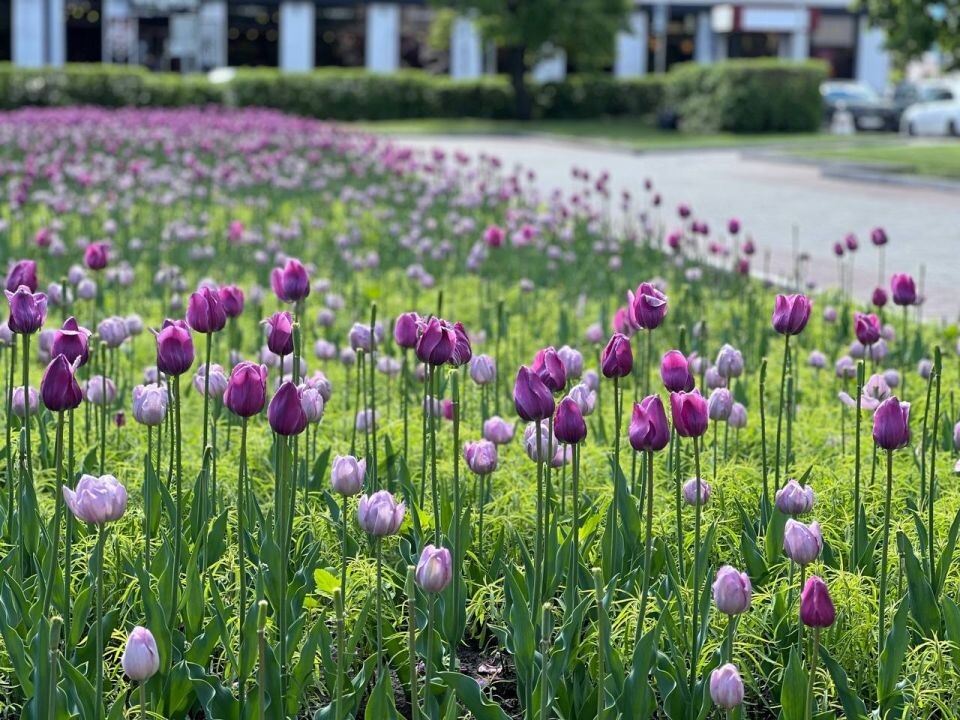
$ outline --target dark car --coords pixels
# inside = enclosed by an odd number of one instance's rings
[[[862,83],[843,81],[831,81],[822,84],[820,89],[824,102],[824,121],[828,126],[832,123],[834,114],[841,109],[850,113],[856,129],[862,131],[897,131],[899,126],[899,114],[893,104],[885,100],[870,87]]]

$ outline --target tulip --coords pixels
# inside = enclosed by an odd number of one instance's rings
[[[77,408],[80,404],[83,398],[82,390],[75,377],[76,370],[79,366],[79,361],[69,362],[66,356],[62,354],[57,354],[47,367],[41,380],[40,391],[43,404],[52,412],[60,412]]]
[[[26,285],[22,285],[14,292],[5,290],[9,305],[10,314],[7,323],[13,333],[25,335],[36,333],[42,326],[46,319],[47,307],[47,296],[43,293],[34,293]]]
[[[632,322],[641,329],[651,330],[655,329],[661,325],[667,312],[667,297],[651,283],[645,282],[639,285],[635,293],[628,292],[628,305],[631,315]]]
[[[489,355],[481,354],[473,357],[470,363],[470,375],[475,383],[482,386],[492,383],[496,378],[496,368],[495,361]]]
[[[486,439],[465,443],[463,451],[464,458],[470,470],[477,475],[486,475],[492,473],[496,468],[498,463],[497,448],[495,443]]]
[[[267,370],[266,366],[244,361],[234,367],[229,378],[223,397],[224,405],[238,416],[246,418],[253,416],[261,412],[266,402],[266,390]]]
[[[358,431],[365,432],[373,430],[375,426],[375,423],[379,421],[379,411],[374,411],[371,407],[357,411],[355,419],[355,426]]]
[[[584,334],[584,339],[591,344],[598,344],[603,341],[604,335],[602,325],[599,323],[592,323],[587,329]]]
[[[331,470],[331,485],[333,490],[344,497],[355,495],[361,491],[365,479],[366,465],[365,459],[359,459],[350,455],[345,456],[335,455]]]
[[[819,556],[823,546],[822,537],[819,524],[815,521],[808,525],[790,518],[785,524],[783,547],[785,555],[799,565],[804,566],[812,562]]]
[[[707,401],[701,396],[698,390],[695,389],[691,392],[671,392],[671,407],[674,427],[680,437],[700,437],[706,432],[709,414]]]
[[[121,660],[121,664],[126,675],[132,680],[140,682],[145,682],[158,672],[160,663],[159,652],[154,636],[147,628],[137,626],[129,633]]]
[[[566,382],[566,372],[563,364],[556,351],[553,347],[547,347],[537,352],[531,368],[552,392],[558,392],[564,389]]]
[[[689,370],[687,358],[679,350],[671,350],[664,355],[661,362],[660,370],[661,378],[666,389],[671,392],[688,392],[693,389],[694,379]]]
[[[157,426],[163,423],[166,415],[168,403],[168,393],[166,388],[157,384],[145,385],[140,384],[134,387],[132,392],[133,396],[133,412],[135,420],[140,423],[149,426]]]
[[[715,669],[711,673],[709,685],[711,698],[717,706],[726,710],[731,710],[737,707],[743,702],[744,694],[744,685],[736,666],[730,662]]]
[[[279,356],[293,355],[294,347],[294,332],[292,315],[285,310],[274,314],[263,322],[267,327],[267,346],[271,352]]]
[[[358,523],[364,531],[376,537],[383,537],[397,533],[403,520],[405,512],[405,504],[402,502],[398,504],[392,494],[385,490],[381,490],[369,495],[361,496],[358,508]]]
[[[307,419],[308,423],[317,423],[323,418],[325,404],[323,397],[319,389],[306,384],[301,384],[299,388],[301,399],[301,405]]]
[[[811,301],[804,295],[799,294],[791,295],[781,295],[776,296],[775,308],[772,315],[772,323],[775,330],[779,333],[787,336],[800,334],[808,323],[812,305]]]
[[[13,390],[11,404],[11,409],[14,415],[21,419],[25,419],[28,408],[31,416],[36,415],[39,405],[39,397],[35,388],[28,386],[27,397],[29,401],[29,409],[26,404],[23,386],[19,386]]]
[[[739,429],[747,426],[747,411],[744,405],[736,401],[732,406],[730,414],[727,420],[728,426],[732,428]]]
[[[16,262],[11,265],[6,279],[6,291],[15,292],[22,285],[27,287],[31,292],[35,292],[38,286],[37,273],[37,265],[35,261],[28,259],[24,259]]]
[[[245,303],[245,298],[243,290],[237,286],[233,285],[219,287],[218,293],[221,306],[227,318],[234,318],[238,317],[242,314]]]
[[[712,588],[714,603],[719,611],[728,615],[735,615],[743,613],[749,608],[751,603],[752,589],[751,581],[746,573],[739,572],[729,565],[724,565],[717,572]]]
[[[881,287],[876,287],[872,294],[871,300],[873,305],[879,308],[884,307],[888,301],[888,297],[885,289]]]
[[[728,421],[733,407],[733,397],[729,390],[725,388],[717,388],[711,394],[708,401],[708,412],[710,420],[717,421]]]
[[[892,276],[891,283],[892,296],[894,304],[905,307],[916,304],[917,300],[917,292],[915,283],[913,279],[909,274],[903,273],[897,273]]]
[[[307,417],[303,409],[300,396],[300,392],[295,384],[291,381],[284,381],[277,392],[271,400],[268,409],[268,420],[271,427],[278,435],[287,436],[297,435],[305,430],[307,423]]]
[[[560,442],[568,444],[577,444],[586,438],[587,430],[585,421],[579,407],[575,401],[566,396],[558,405],[554,422],[554,434]]]
[[[563,364],[567,379],[575,379],[581,377],[583,370],[583,356],[579,351],[567,345],[565,345],[557,350],[557,354]]]
[[[191,334],[184,320],[174,320],[166,319],[163,324],[161,331],[156,335],[157,351],[157,367],[159,371],[169,376],[178,376],[188,371],[194,362],[195,352]]]
[[[834,623],[836,615],[835,609],[827,587],[823,580],[815,574],[807,579],[801,594],[800,603],[800,619],[807,627],[822,628],[829,627]]]
[[[537,421],[549,417],[553,414],[555,407],[554,399],[550,391],[538,375],[526,366],[521,366],[517,375],[514,388],[514,402],[517,413],[525,421]]]
[[[227,316],[218,293],[207,287],[202,287],[199,291],[191,294],[188,302],[187,315],[187,323],[194,330],[203,334],[215,333],[223,330],[226,324]]]
[[[712,390],[719,388],[725,388],[727,385],[727,379],[722,375],[720,373],[714,365],[706,369],[704,376],[704,382],[707,389]]]
[[[741,352],[727,343],[721,349],[717,356],[716,365],[717,372],[723,377],[728,379],[740,377],[744,369],[744,362]]]
[[[123,318],[112,316],[106,318],[99,323],[97,327],[97,333],[101,341],[109,348],[117,348],[125,341],[128,336],[126,323]]]
[[[96,405],[111,405],[115,401],[116,395],[116,387],[113,380],[102,375],[96,375],[89,378],[85,385],[85,396],[88,401]]]
[[[827,358],[820,350],[812,350],[808,357],[808,365],[817,370],[821,370],[825,368],[827,364]]]
[[[855,331],[858,341],[865,346],[870,346],[877,342],[881,336],[881,331],[879,319],[875,314],[866,314],[857,312],[855,315]]]
[[[455,330],[444,323],[439,319],[435,317],[430,319],[417,341],[416,348],[416,354],[419,360],[431,366],[440,366],[449,361],[457,344],[457,336]]]
[[[360,323],[354,323],[351,328],[348,334],[348,338],[351,348],[355,351],[362,351],[370,354],[377,342],[376,335],[371,333],[370,324]]]
[[[838,358],[835,364],[835,373],[838,378],[843,379],[851,379],[856,377],[857,370],[853,358],[848,355]]]
[[[201,365],[198,369],[193,378],[193,388],[202,396],[206,389],[207,397],[215,399],[222,399],[228,386],[228,380],[222,367],[218,364],[210,364],[208,374],[206,365]],[[209,381],[206,379],[209,373]]]
[[[452,559],[450,551],[446,548],[437,548],[432,544],[428,544],[423,548],[415,572],[416,583],[427,593],[440,593],[448,586],[452,578]]]
[[[953,443],[955,450],[960,451],[960,422],[957,422],[953,429]]]
[[[873,436],[875,442],[880,448],[891,451],[905,447],[910,442],[909,416],[910,403],[901,402],[895,395],[881,402],[874,415]]]
[[[622,378],[627,376],[631,373],[633,366],[633,360],[631,346],[629,339],[621,333],[615,333],[608,342],[601,355],[601,371],[606,378]]]
[[[775,506],[781,512],[787,515],[796,516],[810,512],[814,506],[815,498],[814,492],[809,485],[803,486],[794,479],[790,479],[781,489],[777,490],[775,497]]]
[[[472,358],[472,346],[469,338],[462,323],[457,320],[453,327],[455,338],[455,344],[449,360],[450,364],[456,367],[460,367],[469,363]]]
[[[115,413],[113,419],[114,424],[117,428],[121,428],[125,426],[126,422],[126,416],[124,411],[120,410]]]
[[[709,503],[711,492],[711,488],[708,482],[701,479],[691,478],[682,486],[682,492],[684,501],[687,505],[694,506],[698,505],[698,499],[701,506]]]
[[[571,388],[567,396],[575,402],[580,409],[581,413],[584,417],[591,415],[595,410],[597,402],[597,393],[584,383],[581,383]]]
[[[78,367],[84,365],[89,357],[88,339],[91,332],[85,328],[81,328],[74,317],[69,317],[64,323],[62,328],[54,331],[53,338],[50,349],[51,356],[64,355],[69,363],[73,363],[79,360]]]
[[[394,339],[397,345],[403,348],[408,349],[416,347],[419,333],[420,321],[419,315],[415,312],[408,312],[398,316],[394,324]]]
[[[308,273],[299,260],[289,259],[283,268],[274,268],[271,273],[271,286],[279,301],[287,303],[297,303],[305,299],[310,293],[310,283]]]
[[[663,404],[659,396],[651,395],[634,404],[629,430],[629,438],[631,445],[635,451],[657,452],[666,447],[670,439],[670,430]]]
[[[100,525],[120,519],[126,510],[127,500],[127,493],[123,485],[112,475],[95,476],[83,474],[74,491],[64,485],[63,494],[67,506],[76,518],[86,523]]]
[[[502,445],[510,442],[513,438],[515,431],[514,426],[499,416],[493,416],[484,421],[483,426],[483,437],[496,445]]]
[[[87,267],[92,270],[102,270],[107,266],[109,259],[109,244],[105,242],[95,242],[88,245],[84,251],[84,262]]]

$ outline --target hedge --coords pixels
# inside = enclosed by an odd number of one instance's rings
[[[388,75],[370,74],[361,69],[324,68],[308,73],[282,73],[275,69],[239,69],[231,82],[215,84],[202,75],[188,76],[150,72],[138,67],[108,65],[70,65],[57,69],[26,69],[0,63],[0,108],[76,105],[170,107],[214,104],[269,107],[300,115],[335,120],[374,120],[439,117],[511,118],[514,110],[513,92],[506,76],[491,76],[476,80],[458,80],[411,70]],[[651,118],[669,109],[680,114],[682,128],[746,132],[815,130],[820,121],[819,84],[826,75],[821,63],[788,63],[772,60],[728,61],[708,66],[684,65],[669,73],[620,81],[609,75],[571,76],[560,82],[531,84],[535,118],[568,119],[607,117]]]

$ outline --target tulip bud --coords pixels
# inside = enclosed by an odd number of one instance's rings
[[[871,345],[877,342],[881,336],[881,329],[879,319],[876,315],[857,312],[855,315],[855,333],[859,342],[865,346]]]
[[[629,441],[635,451],[657,452],[663,449],[669,443],[670,431],[663,404],[659,396],[651,395],[634,404],[629,430]]]
[[[632,351],[629,339],[623,333],[615,333],[608,342],[601,355],[601,369],[604,376],[608,378],[620,378],[628,376],[631,372],[633,367]]]
[[[218,400],[222,399],[228,385],[228,380],[222,367],[218,364],[211,364],[209,368],[209,381],[206,380],[206,374],[207,368],[205,364],[199,367],[193,378],[193,386],[197,393],[203,396],[206,386],[209,398]]]
[[[744,369],[744,363],[742,355],[739,350],[726,343],[721,349],[717,356],[716,365],[717,372],[723,377],[727,379],[740,377]]]
[[[430,319],[420,336],[416,345],[416,356],[423,362],[433,366],[440,366],[449,361],[457,344],[457,336],[455,331],[439,319],[435,317]]]
[[[245,303],[245,297],[242,289],[234,285],[228,285],[220,288],[218,292],[220,303],[227,318],[234,318],[238,317],[242,314]]]
[[[874,413],[873,436],[874,440],[879,447],[886,450],[896,450],[904,447],[910,442],[910,430],[909,426],[910,404],[905,402],[900,402],[896,396],[892,396],[882,402]]]
[[[711,394],[708,401],[708,409],[709,419],[715,421],[724,421],[728,420],[733,408],[733,397],[729,390],[725,388],[717,388]]]
[[[324,412],[324,400],[319,389],[303,383],[299,388],[301,399],[301,405],[309,424],[318,422],[322,419]]]
[[[294,348],[294,332],[292,315],[286,311],[275,313],[263,322],[267,327],[267,347],[275,354],[279,356],[292,355]]]
[[[16,262],[11,265],[6,280],[6,291],[15,292],[22,285],[27,287],[31,292],[35,292],[38,286],[37,273],[37,265],[35,261],[28,259],[24,259]]]
[[[801,594],[800,601],[800,620],[809,627],[816,627],[820,628],[829,627],[834,623],[836,615],[835,608],[826,585],[820,577],[814,575],[807,579]]]
[[[361,491],[365,479],[366,463],[365,459],[358,459],[353,456],[345,456],[337,455],[334,459],[331,470],[331,485],[333,490],[344,497],[355,495]]]
[[[416,347],[419,331],[420,320],[419,315],[415,312],[409,312],[399,315],[394,324],[394,339],[397,345],[403,348],[412,348]]]
[[[109,258],[109,244],[105,242],[95,242],[88,245],[84,250],[84,262],[87,267],[92,270],[101,270],[107,266]]]
[[[509,423],[499,416],[493,416],[484,421],[483,426],[483,437],[496,445],[508,444],[513,438],[515,430],[513,425]]]
[[[235,414],[241,417],[251,417],[261,412],[266,402],[266,389],[267,369],[264,365],[260,365],[250,362],[241,362],[233,368],[223,396],[224,405]]]
[[[639,285],[635,293],[628,291],[628,307],[630,311],[632,322],[640,329],[653,330],[661,325],[667,312],[667,297],[651,283],[645,282]]]
[[[554,425],[554,434],[560,442],[568,444],[576,444],[583,441],[586,437],[587,431],[586,425],[579,407],[571,398],[566,397],[558,405]]]
[[[892,276],[891,282],[891,286],[893,302],[899,306],[908,306],[916,304],[917,300],[917,292],[915,283],[913,279],[909,274],[903,273],[897,273]]]
[[[791,295],[781,295],[776,296],[775,308],[772,315],[772,323],[775,330],[779,333],[785,335],[799,335],[808,323],[812,305],[810,300],[804,295],[799,294]]]
[[[531,366],[532,371],[537,374],[550,391],[557,392],[562,391],[566,384],[566,373],[563,364],[556,351],[553,347],[548,347],[538,351]]]
[[[192,365],[195,357],[195,353],[191,334],[184,320],[174,320],[166,319],[156,338],[157,348],[157,367],[160,371],[169,376],[178,376],[186,372]]]
[[[814,561],[819,555],[822,549],[822,538],[819,524],[815,521],[808,526],[791,518],[786,521],[783,546],[786,556],[800,565],[806,565]]]
[[[481,354],[473,357],[470,363],[470,375],[474,382],[479,385],[486,385],[492,383],[496,378],[496,368],[495,361],[489,355]]]
[[[790,479],[781,489],[777,490],[775,498],[775,506],[781,512],[787,515],[796,516],[810,512],[814,506],[815,498],[814,492],[809,485],[803,486],[794,479]]]
[[[78,482],[75,491],[63,485],[63,493],[66,504],[75,517],[83,522],[99,525],[118,520],[125,513],[127,502],[127,492],[114,476],[107,474],[99,477],[84,474]]]
[[[584,417],[591,415],[595,410],[597,402],[597,394],[584,383],[581,383],[572,387],[567,396],[575,402],[580,409],[581,413]]]
[[[747,411],[744,405],[736,401],[732,406],[730,414],[727,420],[728,426],[735,429],[746,427],[747,423]]]
[[[200,333],[207,334],[218,332],[225,328],[227,317],[218,293],[207,287],[202,287],[199,291],[191,294],[188,301],[187,316],[187,323],[194,330]]]
[[[162,424],[165,418],[168,404],[168,394],[166,388],[155,384],[149,385],[138,385],[133,388],[133,412],[135,420],[140,423],[149,426],[156,426]]]
[[[691,392],[674,392],[670,395],[673,424],[678,434],[682,437],[700,437],[706,432],[708,424],[709,414],[707,402],[696,389]]]
[[[283,268],[274,268],[271,273],[271,286],[279,301],[287,303],[296,303],[306,298],[310,292],[310,283],[308,273],[302,264],[297,259],[289,259]]]
[[[692,478],[683,485],[682,490],[683,498],[685,503],[691,506],[699,505],[706,505],[709,501],[711,493],[711,486],[703,479]]]
[[[80,361],[71,364],[65,355],[57,354],[47,367],[41,380],[40,391],[44,406],[54,413],[77,408],[81,403],[83,396],[82,390],[75,378],[75,373]]]
[[[726,710],[731,710],[743,703],[744,693],[744,685],[737,668],[731,662],[714,669],[711,673],[709,686],[711,698],[717,706]]]
[[[673,392],[689,391],[693,389],[694,380],[689,370],[687,358],[678,350],[671,350],[663,356],[660,369],[661,378],[667,390]]]
[[[5,290],[9,305],[9,317],[7,323],[13,333],[26,335],[36,333],[42,326],[46,319],[47,309],[47,296],[43,293],[33,293],[26,285],[20,285],[15,292]]]
[[[112,405],[116,398],[116,386],[112,380],[101,375],[96,375],[89,378],[85,385],[85,399],[90,402],[96,405]]]
[[[583,356],[579,351],[566,345],[557,350],[557,354],[563,365],[567,379],[571,380],[579,378],[582,374],[583,370]]]
[[[358,508],[358,523],[364,531],[376,537],[382,537],[394,534],[400,529],[405,513],[405,506],[402,502],[398,504],[392,494],[385,490],[381,490],[370,495],[361,496]]]
[[[555,403],[551,392],[536,373],[526,366],[521,366],[517,375],[514,388],[514,402],[517,413],[524,420],[529,421],[540,420],[551,416],[555,408]]]
[[[750,607],[752,592],[752,586],[749,578],[746,573],[739,572],[729,565],[724,565],[717,571],[715,580],[712,586],[714,602],[718,610],[728,615],[735,615],[743,613]]]
[[[873,290],[871,300],[873,305],[879,308],[883,308],[888,302],[888,296],[884,288],[878,287]]]
[[[490,440],[485,439],[477,441],[465,443],[463,451],[465,461],[470,470],[478,475],[486,475],[493,472],[497,468],[498,458],[496,445]]]
[[[134,681],[145,682],[158,672],[160,663],[159,651],[154,637],[149,630],[138,625],[129,634],[121,660],[122,667],[127,677]]]
[[[456,367],[460,367],[470,362],[472,358],[472,348],[469,336],[468,336],[462,323],[457,320],[453,327],[455,338],[455,344],[449,360],[450,364]]]
[[[35,388],[29,387],[25,398],[23,386],[19,386],[13,390],[11,404],[11,409],[14,415],[20,419],[24,419],[28,411],[31,416],[37,415],[39,404],[39,397]],[[29,407],[26,406],[29,401]]]
[[[300,434],[306,428],[307,418],[301,403],[300,393],[297,387],[293,382],[288,380],[283,382],[277,392],[271,400],[268,409],[268,420],[273,431],[282,436],[291,436]]]
[[[425,592],[434,593],[442,592],[448,585],[452,578],[452,559],[450,551],[445,548],[436,548],[433,544],[428,544],[423,548],[415,572],[415,577],[418,584]]]

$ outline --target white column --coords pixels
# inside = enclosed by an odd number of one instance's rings
[[[315,64],[315,6],[313,0],[283,0],[280,6],[279,41],[279,63],[281,70],[291,72],[306,72],[312,70]]]
[[[227,51],[228,47],[228,16],[226,0],[209,0],[200,6],[201,60],[202,67],[206,69],[221,67],[226,67],[228,63]]]
[[[65,4],[64,0],[48,0],[50,11],[48,22],[48,33],[49,43],[47,60],[50,65],[58,67],[62,66],[66,60],[66,25]]]
[[[656,37],[657,43],[654,60],[654,70],[658,73],[662,73],[666,71],[666,48],[669,13],[669,8],[667,4],[658,4],[653,6],[652,15],[652,25],[653,33]]]
[[[697,14],[696,21],[694,44],[694,58],[695,62],[703,64],[708,64],[712,62],[714,58],[714,50],[713,33],[711,25],[711,16],[709,11],[702,11]]]
[[[456,17],[452,25],[450,47],[450,74],[452,78],[467,79],[476,78],[483,74],[483,43],[475,23],[471,18],[461,15]]]
[[[856,64],[856,79],[869,85],[879,92],[884,90],[888,79],[890,67],[890,55],[884,48],[885,36],[884,30],[869,27],[866,16],[859,19]]]
[[[553,47],[544,47],[543,55],[531,70],[531,76],[534,81],[540,83],[562,81],[566,76],[566,67],[567,59],[566,52],[563,48]]]
[[[103,0],[101,21],[102,33],[102,62],[107,63],[128,63],[136,60],[138,40],[136,17],[132,17],[126,0]]]
[[[395,72],[399,68],[400,40],[400,6],[395,3],[374,2],[367,6],[366,15],[366,43],[365,52],[367,69],[374,72],[389,73]]]
[[[628,23],[629,31],[618,33],[616,39],[616,50],[614,68],[614,75],[619,78],[632,77],[646,74],[647,66],[648,42],[647,44],[648,26],[646,13],[635,12],[630,15]]]
[[[792,36],[792,48],[791,59],[797,61],[807,60],[809,57],[809,49],[810,41],[808,29],[804,28],[794,32]]]
[[[46,41],[44,8],[41,0],[14,0],[11,8],[12,44],[12,58],[13,64],[24,67],[41,67],[45,62],[45,45]]]

